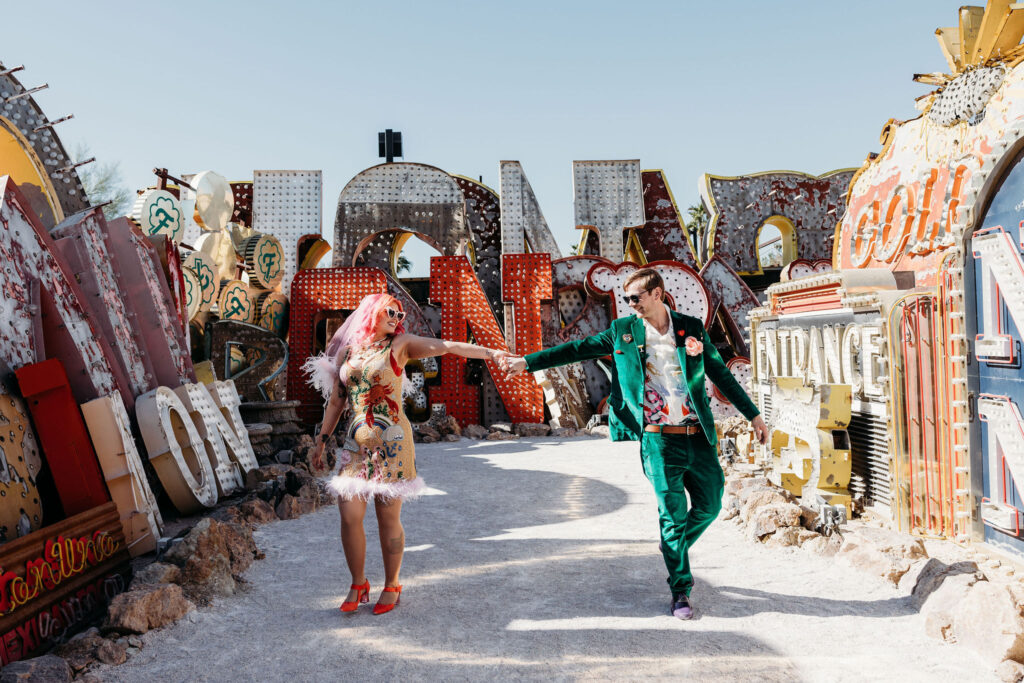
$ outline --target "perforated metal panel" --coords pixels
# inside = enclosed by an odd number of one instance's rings
[[[281,242],[284,253],[284,274],[281,284],[281,290],[287,294],[297,269],[297,242],[302,236],[311,234],[322,235],[322,172],[318,170],[255,170],[252,190],[252,218],[254,230],[273,235]]]
[[[560,257],[560,251],[540,208],[539,204],[519,161],[500,161],[500,188],[502,235],[502,250],[504,254],[525,253],[527,241],[533,253],[550,253],[553,259]]]
[[[590,225],[596,228],[600,236],[600,255],[618,261],[624,257],[622,230],[628,227],[639,227],[645,223],[640,163],[638,159],[618,161],[573,161],[575,225]]]

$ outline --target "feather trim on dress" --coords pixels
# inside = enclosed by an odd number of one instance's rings
[[[320,392],[325,400],[329,399],[333,390],[335,381],[339,379],[339,369],[333,358],[324,354],[309,357],[301,367],[302,372],[308,376],[308,383]]]
[[[356,498],[368,501],[373,498],[379,498],[386,502],[398,499],[405,501],[414,499],[420,496],[425,488],[425,483],[422,477],[418,476],[414,479],[394,482],[387,482],[342,475],[338,475],[331,478],[327,485],[330,490],[345,500]]]

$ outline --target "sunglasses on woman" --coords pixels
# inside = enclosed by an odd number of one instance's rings
[[[638,295],[624,295],[623,299],[627,305],[632,305],[637,304],[642,296],[649,292],[654,288],[644,290]]]
[[[400,322],[403,320],[406,314],[404,311],[400,311],[389,307],[386,310],[389,319],[394,319]]]

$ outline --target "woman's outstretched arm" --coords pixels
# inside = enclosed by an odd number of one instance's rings
[[[415,359],[439,356],[449,353],[464,357],[497,361],[508,352],[488,348],[473,344],[423,337],[404,333],[395,339],[396,350],[408,359]]]

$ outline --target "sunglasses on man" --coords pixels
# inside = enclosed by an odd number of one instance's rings
[[[639,303],[640,298],[645,294],[650,292],[654,288],[644,290],[638,295],[624,295],[623,299],[627,305],[633,305]]]
[[[401,311],[388,307],[386,310],[389,319],[394,319],[400,322],[403,320],[406,315],[405,311]]]

